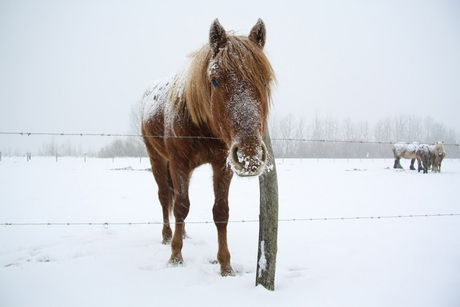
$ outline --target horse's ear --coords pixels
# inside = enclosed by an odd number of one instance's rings
[[[256,24],[252,29],[250,33],[249,38],[263,48],[265,44],[266,40],[266,30],[264,22],[259,18],[257,23]]]
[[[215,19],[211,26],[209,36],[209,41],[211,49],[213,56],[215,56],[224,45],[225,45],[227,41],[227,37],[225,29],[222,26],[219,22],[218,19]]]

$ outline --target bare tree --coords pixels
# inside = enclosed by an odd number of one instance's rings
[[[408,142],[431,143],[438,141],[443,141],[447,144],[458,144],[459,138],[455,130],[446,128],[444,124],[436,122],[430,117],[422,118],[405,114],[385,118],[379,121],[374,125],[370,125],[367,121],[355,123],[350,118],[340,122],[336,119],[327,116],[322,118],[317,112],[309,122],[303,118],[288,115],[280,119],[274,117],[270,123],[275,157],[335,158],[362,158],[371,157],[375,158],[392,157],[391,143],[402,141]],[[447,145],[449,157],[458,157],[460,153],[460,147]]]
[[[123,139],[116,139],[108,145],[102,148],[99,152],[99,157],[143,157],[147,156],[147,154],[141,133],[142,104],[141,99],[132,106],[129,117],[130,119],[130,126],[128,134],[132,135]]]
[[[55,156],[58,151],[58,145],[57,145],[54,137],[52,137],[50,141],[50,142],[42,144],[42,148],[39,153],[42,156]]]

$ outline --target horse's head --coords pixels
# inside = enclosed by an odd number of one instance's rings
[[[209,43],[211,55],[208,68],[208,81],[211,89],[210,106],[211,124],[214,130],[226,143],[229,149],[228,161],[236,174],[240,176],[252,176],[260,174],[266,162],[267,152],[263,139],[268,114],[270,95],[270,84],[274,79],[273,70],[263,52],[266,36],[265,24],[260,19],[251,31],[249,37],[240,37],[227,34],[216,18],[211,27]]]

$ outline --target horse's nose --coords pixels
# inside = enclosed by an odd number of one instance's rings
[[[238,144],[234,144],[230,150],[229,158],[233,171],[239,176],[255,176],[259,175],[262,171],[266,162],[267,158],[267,150],[263,142],[258,146],[250,148],[241,146]]]

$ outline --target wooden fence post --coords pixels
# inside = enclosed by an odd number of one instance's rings
[[[256,276],[256,286],[260,284],[269,290],[273,291],[275,283],[276,260],[277,248],[278,214],[278,184],[275,160],[268,129],[266,128],[264,140],[267,150],[267,163],[266,170],[259,176],[260,198],[259,234],[258,256]]]

